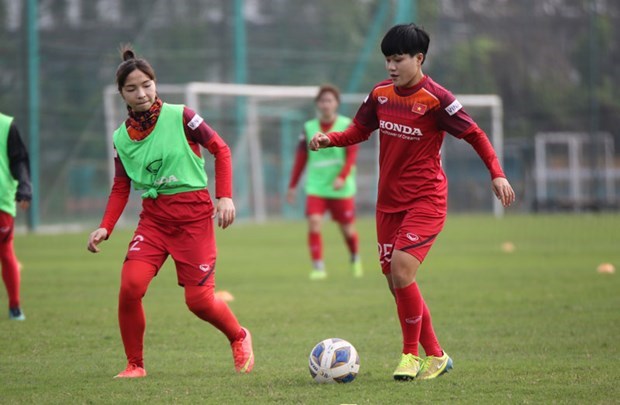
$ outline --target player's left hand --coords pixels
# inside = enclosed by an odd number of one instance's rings
[[[217,216],[218,220],[218,225],[223,229],[225,229],[233,223],[235,218],[235,207],[232,199],[225,197],[220,197],[216,205],[214,216]]]
[[[493,191],[497,198],[501,201],[503,206],[507,207],[515,201],[515,194],[513,189],[507,179],[502,177],[499,177],[492,180],[492,187]]]
[[[334,190],[339,190],[343,188],[345,183],[345,180],[340,177],[336,177],[336,178],[334,181],[332,187],[333,185]]]
[[[24,200],[19,200],[21,201],[17,201],[17,203],[20,208],[21,209],[25,211],[26,210],[30,207],[30,201]]]
[[[91,253],[97,253],[101,250],[96,246],[98,245],[107,238],[108,234],[107,230],[104,228],[98,228],[89,235],[89,238],[87,248]]]

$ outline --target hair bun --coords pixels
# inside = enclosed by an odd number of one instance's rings
[[[122,45],[120,50],[121,52],[121,56],[123,61],[131,60],[132,59],[136,59],[136,55],[132,48],[130,44],[126,44]]]

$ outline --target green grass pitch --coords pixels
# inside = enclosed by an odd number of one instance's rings
[[[445,350],[454,358],[454,371],[434,381],[397,383],[390,376],[399,358],[400,334],[395,308],[377,264],[374,220],[359,220],[362,255],[367,275],[358,281],[349,276],[346,249],[333,223],[325,223],[324,242],[329,278],[322,282],[309,282],[304,222],[278,222],[261,225],[239,224],[218,233],[217,289],[230,291],[236,298],[231,305],[241,322],[253,332],[256,366],[251,375],[235,375],[228,342],[217,330],[194,317],[186,308],[171,262],[167,262],[145,297],[147,320],[145,355],[148,377],[140,380],[112,380],[113,376],[124,368],[125,360],[116,320],[116,306],[120,267],[131,232],[118,230],[102,247],[103,252],[95,256],[86,251],[86,234],[16,236],[16,248],[23,267],[22,298],[26,322],[9,322],[4,311],[0,317],[0,403],[150,403],[302,403],[306,404],[469,403],[619,403],[620,395],[620,274],[598,274],[595,267],[604,261],[620,266],[620,215],[509,216],[500,221],[486,216],[450,216],[445,228],[422,267],[418,279],[433,316],[435,329]],[[341,337],[355,344],[361,358],[361,371],[354,383],[343,385],[320,385],[313,382],[307,370],[307,357],[314,344],[327,337]],[[503,253],[499,245],[510,240],[517,247],[513,253]],[[0,299],[6,303],[6,292],[1,291]]]

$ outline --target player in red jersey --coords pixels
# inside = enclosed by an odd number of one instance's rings
[[[493,192],[506,208],[515,200],[515,194],[504,174],[491,144],[486,135],[465,111],[453,95],[421,71],[429,46],[429,35],[413,23],[393,26],[382,39],[381,48],[390,79],[377,84],[366,98],[356,114],[353,125],[342,133],[316,134],[309,145],[312,150],[334,146],[347,146],[367,140],[373,131],[379,130],[380,143],[378,196],[376,210],[376,225],[381,267],[395,300],[403,337],[403,347],[401,359],[393,375],[396,380],[432,379],[452,369],[452,360],[442,349],[433,330],[430,313],[416,282],[417,271],[444,225],[447,209],[447,180],[441,165],[440,150],[446,132],[471,144],[490,172]],[[427,358],[421,359],[418,354],[418,344],[423,346]]]
[[[14,221],[17,205],[24,211],[29,207],[32,196],[29,167],[29,156],[12,117],[0,113],[0,258],[2,277],[8,295],[9,313],[9,320],[25,321],[25,316],[20,305],[20,265],[16,256],[13,243],[14,235]]]
[[[143,195],[143,208],[138,226],[131,242],[122,268],[118,315],[121,334],[128,362],[127,368],[116,376],[120,378],[144,377],[143,344],[145,329],[145,319],[142,301],[150,282],[156,275],[168,256],[172,256],[176,266],[178,282],[184,288],[186,305],[199,318],[210,323],[226,335],[231,344],[236,371],[249,374],[254,364],[251,335],[247,329],[242,327],[226,303],[214,296],[216,255],[213,218],[218,216],[218,225],[225,229],[234,222],[235,209],[232,199],[232,171],[230,150],[216,132],[207,125],[199,115],[187,107],[171,105],[163,102],[157,97],[155,73],[147,60],[137,58],[132,50],[127,47],[123,51],[123,61],[115,72],[119,93],[126,103],[129,117],[115,133],[114,139],[116,168],[113,186],[100,227],[89,235],[88,250],[94,253],[99,251],[98,244],[109,237],[128,200],[131,182],[138,188],[147,190]],[[206,186],[206,178],[200,146],[205,147],[215,158],[216,193],[217,203],[214,207]]]
[[[324,85],[319,88],[315,101],[318,117],[305,122],[298,146],[289,184],[287,200],[290,204],[294,203],[296,196],[296,187],[305,167],[308,166],[305,189],[307,195],[306,204],[306,214],[308,221],[308,243],[313,269],[310,275],[310,280],[321,280],[327,277],[322,255],[323,249],[321,231],[324,213],[329,210],[334,221],[338,222],[350,254],[351,270],[355,277],[362,277],[363,270],[358,251],[358,234],[355,228],[355,204],[354,197],[356,192],[355,171],[355,162],[359,146],[353,145],[339,150],[335,148],[308,156],[308,144],[314,134],[318,131],[325,133],[343,130],[351,124],[350,118],[338,114],[341,93],[337,87],[330,85]]]

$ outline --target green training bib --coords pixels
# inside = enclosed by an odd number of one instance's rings
[[[13,177],[10,171],[10,165],[8,153],[8,137],[10,128],[13,118],[4,114],[0,113],[0,210],[14,216],[16,215],[16,203],[15,198],[18,185],[18,181]]]
[[[331,147],[315,151],[309,151],[308,155],[305,191],[307,195],[313,195],[325,198],[348,198],[354,196],[356,192],[356,186],[355,175],[356,169],[354,165],[345,180],[344,186],[339,190],[333,189],[333,183],[341,171],[346,161],[346,149],[339,147]],[[321,132],[320,123],[318,119],[314,119],[306,122],[304,125],[307,145],[316,133]],[[352,123],[350,118],[339,115],[330,131],[338,132],[343,131]]]
[[[113,138],[116,150],[128,175],[134,184],[135,189],[148,191],[142,194],[142,198],[156,198],[160,194],[170,195],[183,192],[201,190],[207,188],[207,176],[204,169],[204,159],[193,152],[187,141],[183,126],[183,105],[175,105],[163,103],[161,111],[154,129],[147,137],[140,141],[134,141],[130,138],[124,123],[115,131]]]

